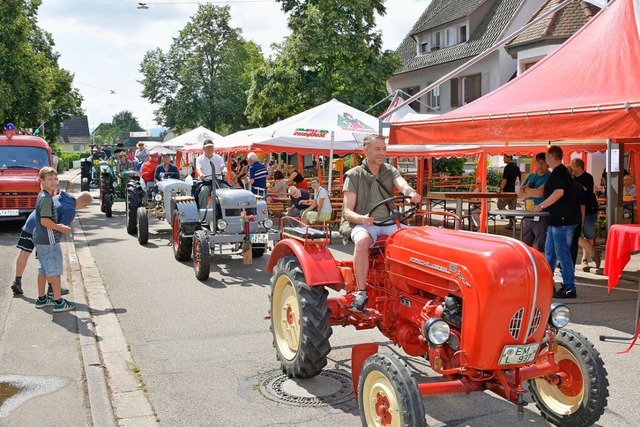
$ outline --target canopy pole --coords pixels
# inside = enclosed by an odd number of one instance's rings
[[[378,120],[382,121],[389,116],[401,108],[415,101],[443,83],[447,81],[466,69],[487,57],[496,50],[526,30],[544,20],[549,16],[570,4],[574,0],[566,0],[545,12],[535,19],[514,32],[498,41],[484,52],[473,58],[439,79],[435,82],[420,91],[395,107],[389,110],[380,116]]]
[[[606,162],[607,180],[605,188],[606,194],[606,214],[607,234],[609,229],[612,224],[611,222],[614,216],[613,193],[612,174],[611,170],[612,166],[612,144],[611,139],[606,139],[607,149],[607,156]]]
[[[334,131],[331,131],[330,138],[331,136],[330,143],[330,150],[328,162],[329,166],[328,179],[327,190],[330,198],[331,196],[332,178],[333,162],[334,140]]]

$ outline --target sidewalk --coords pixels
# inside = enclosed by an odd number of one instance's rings
[[[0,293],[0,400],[0,424],[4,426],[100,426],[111,427],[117,425],[111,404],[105,378],[105,370],[100,360],[95,333],[89,309],[86,303],[85,287],[72,236],[68,236],[62,243],[65,265],[62,285],[70,289],[69,300],[76,303],[76,311],[53,314],[50,307],[40,310],[35,308],[34,303],[37,296],[36,283],[36,260],[32,254],[23,278],[24,296],[14,297],[9,286],[2,286]],[[12,256],[5,260],[5,267],[0,275],[3,283],[8,284],[13,280],[15,252],[12,247]],[[78,170],[60,175],[60,184],[63,189]],[[77,219],[72,225],[75,232],[79,226]]]

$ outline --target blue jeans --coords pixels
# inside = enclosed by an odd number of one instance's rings
[[[574,225],[558,226],[549,226],[547,230],[547,236],[545,246],[545,254],[552,271],[556,269],[556,264],[559,260],[562,270],[563,288],[570,290],[575,290],[575,267],[572,260],[571,251],[571,246],[574,233],[577,226],[575,223]]]

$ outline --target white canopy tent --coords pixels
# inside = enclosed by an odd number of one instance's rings
[[[205,140],[210,139],[216,143],[222,139],[222,136],[202,126],[200,126],[192,130],[163,143],[161,144],[167,148],[176,149],[180,148],[200,145],[200,148]]]

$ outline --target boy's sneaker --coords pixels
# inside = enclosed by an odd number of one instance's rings
[[[53,312],[61,312],[73,310],[75,309],[75,304],[66,300],[67,299],[61,299],[61,301],[59,304],[54,301],[53,304]]]
[[[365,291],[357,291],[356,294],[354,301],[352,302],[349,308],[350,311],[360,312],[364,311],[365,306],[368,300],[368,297]]]
[[[69,294],[69,289],[65,288],[61,288],[61,295],[65,295]],[[49,286],[47,293],[48,296],[53,296],[53,289],[50,287]]]
[[[571,289],[562,288],[554,292],[553,297],[553,298],[564,299],[575,299],[577,296],[576,290],[572,289]]]
[[[22,287],[21,286],[21,282],[18,282],[14,280],[14,281],[11,287],[12,290],[14,295],[22,295],[23,293]]]
[[[37,298],[35,302],[35,306],[37,309],[41,309],[47,306],[53,305],[54,303],[53,299],[52,299],[48,296],[46,296],[44,300]]]

